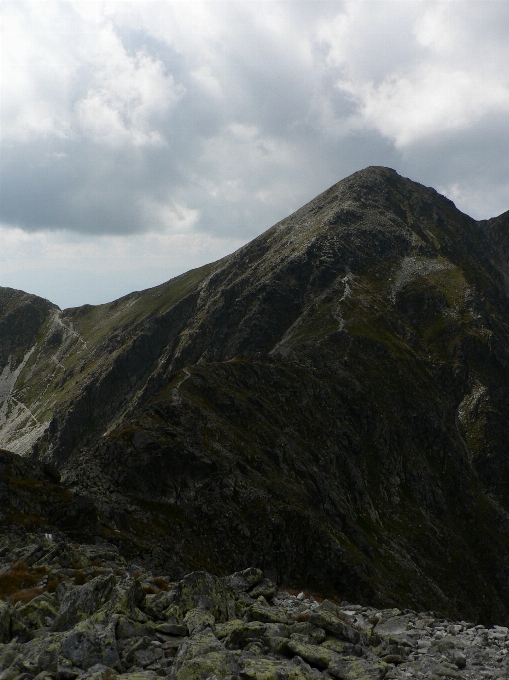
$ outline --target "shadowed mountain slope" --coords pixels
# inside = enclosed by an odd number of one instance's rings
[[[67,493],[93,501],[98,520],[94,531],[133,553],[180,573],[199,566],[222,574],[255,563],[287,585],[307,585],[321,592],[360,601],[439,610],[450,615],[501,622],[509,620],[509,381],[508,214],[479,223],[457,210],[448,199],[385,168],[372,167],[346,178],[232,255],[156,287],[105,305],[62,310],[48,302],[11,289],[0,289],[0,446],[19,453],[27,453],[58,470]]]

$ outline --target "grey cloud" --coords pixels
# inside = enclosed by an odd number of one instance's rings
[[[185,93],[173,109],[150,119],[167,145],[109,146],[79,135],[66,139],[49,136],[27,142],[5,141],[0,151],[0,221],[34,231],[45,229],[62,229],[91,234],[129,234],[164,228],[146,213],[150,203],[175,203],[201,212],[195,229],[224,236],[252,237],[342,177],[369,164],[388,165],[420,182],[436,186],[457,184],[487,197],[484,211],[477,198],[469,204],[484,217],[509,205],[507,159],[509,140],[504,117],[486,116],[464,129],[445,132],[398,150],[391,140],[365,125],[349,130],[348,123],[360,104],[334,86],[345,73],[346,65],[327,65],[328,46],[311,31],[318,21],[332,22],[345,5],[334,2],[283,3],[280,10],[289,23],[285,40],[276,40],[262,23],[250,23],[255,11],[242,9],[243,3],[216,4],[218,14],[224,12],[223,45],[211,45],[224,62],[216,69],[223,95],[213,94],[197,79],[198,57],[148,33],[143,27],[118,25],[117,33],[131,57],[142,49],[154,59],[159,59]],[[405,7],[400,2],[401,18],[395,24],[372,21],[362,34],[352,37],[352,49],[365,50],[352,60],[351,71],[369,75],[375,84],[399,65],[409,69],[422,54],[413,41],[410,26],[418,9]],[[500,3],[482,3],[491,5],[482,24],[483,36],[493,29],[497,45],[508,34],[507,20],[500,15]],[[462,20],[468,24],[481,14],[468,3],[461,5]],[[235,138],[234,124],[246,127],[246,139]],[[76,82],[75,91],[83,92],[85,82]],[[377,3],[377,12],[383,14],[382,3]]]
[[[114,153],[85,145],[59,144],[56,152],[54,146],[43,144],[18,145],[7,150],[2,149],[0,201],[0,218],[2,222],[20,226],[29,232],[44,229],[67,229],[88,233],[134,233],[149,227],[142,224],[144,217],[140,202],[148,188],[152,174],[140,167],[140,159],[136,153],[129,149]],[[165,181],[172,181],[172,175],[167,172]]]
[[[477,219],[485,219],[496,216],[509,209],[509,167],[507,163],[509,152],[509,135],[506,116],[501,114],[492,114],[484,118],[468,129],[449,133],[439,134],[423,143],[413,145],[411,149],[401,157],[400,167],[402,173],[427,185],[437,188],[455,184],[462,188],[463,200],[457,201],[458,207]]]

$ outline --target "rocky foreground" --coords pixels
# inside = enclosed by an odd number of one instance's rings
[[[56,543],[50,537],[22,547],[6,539],[0,553],[0,680],[56,680],[128,678],[132,680],[157,680],[158,676],[187,680],[219,678],[269,680],[303,680],[333,677],[338,680],[374,680],[404,678],[435,680],[442,678],[509,678],[509,629],[498,625],[491,628],[443,619],[437,613],[392,609],[379,610],[346,603],[337,604],[300,593],[296,595],[276,587],[259,569],[251,568],[220,579],[206,572],[193,572],[178,582],[143,572],[136,565],[126,563],[114,546]]]

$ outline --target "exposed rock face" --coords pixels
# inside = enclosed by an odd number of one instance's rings
[[[318,591],[381,607],[398,606],[441,611],[450,616],[501,623],[509,620],[509,393],[509,353],[508,242],[509,213],[480,223],[461,213],[445,198],[384,168],[370,168],[345,179],[231,256],[154,288],[106,305],[61,311],[44,301],[16,292],[23,304],[8,308],[24,319],[29,307],[40,310],[35,332],[25,334],[22,346],[0,352],[9,377],[24,363],[4,396],[3,446],[19,451],[34,443],[33,455],[57,468],[69,495],[94,503],[97,534],[181,577],[187,570],[204,568],[222,575],[254,563],[280,583],[313,587]],[[25,423],[12,418],[9,411],[18,401],[25,408]],[[0,298],[13,299],[13,291],[0,290]]]
[[[298,680],[372,680],[414,678],[451,678],[477,680],[481,677],[504,678],[509,673],[509,629],[498,626],[489,629],[463,621],[454,623],[431,612],[376,608],[324,600],[320,602],[302,592],[297,595],[276,588],[259,570],[251,568],[221,579],[202,571],[189,574],[177,583],[164,576],[155,577],[125,562],[112,545],[77,546],[45,540],[28,545],[5,544],[2,549],[0,576],[0,671],[2,680],[19,678],[104,680],[115,677],[131,680],[155,680],[164,676],[175,680],[204,680],[208,678]]]

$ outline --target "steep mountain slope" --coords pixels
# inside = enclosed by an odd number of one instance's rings
[[[500,623],[509,619],[509,494],[508,489],[509,381],[508,214],[479,223],[458,211],[452,201],[387,169],[375,166],[342,181],[229,257],[151,289],[106,305],[65,310],[17,291],[0,289],[0,326],[2,405],[1,445],[19,453],[27,452],[57,467],[69,492],[93,499],[99,518],[98,531],[123,547],[179,571],[199,566],[224,573],[255,563],[286,584],[305,584],[327,593],[378,604],[392,603]],[[13,345],[14,324],[24,331]]]

